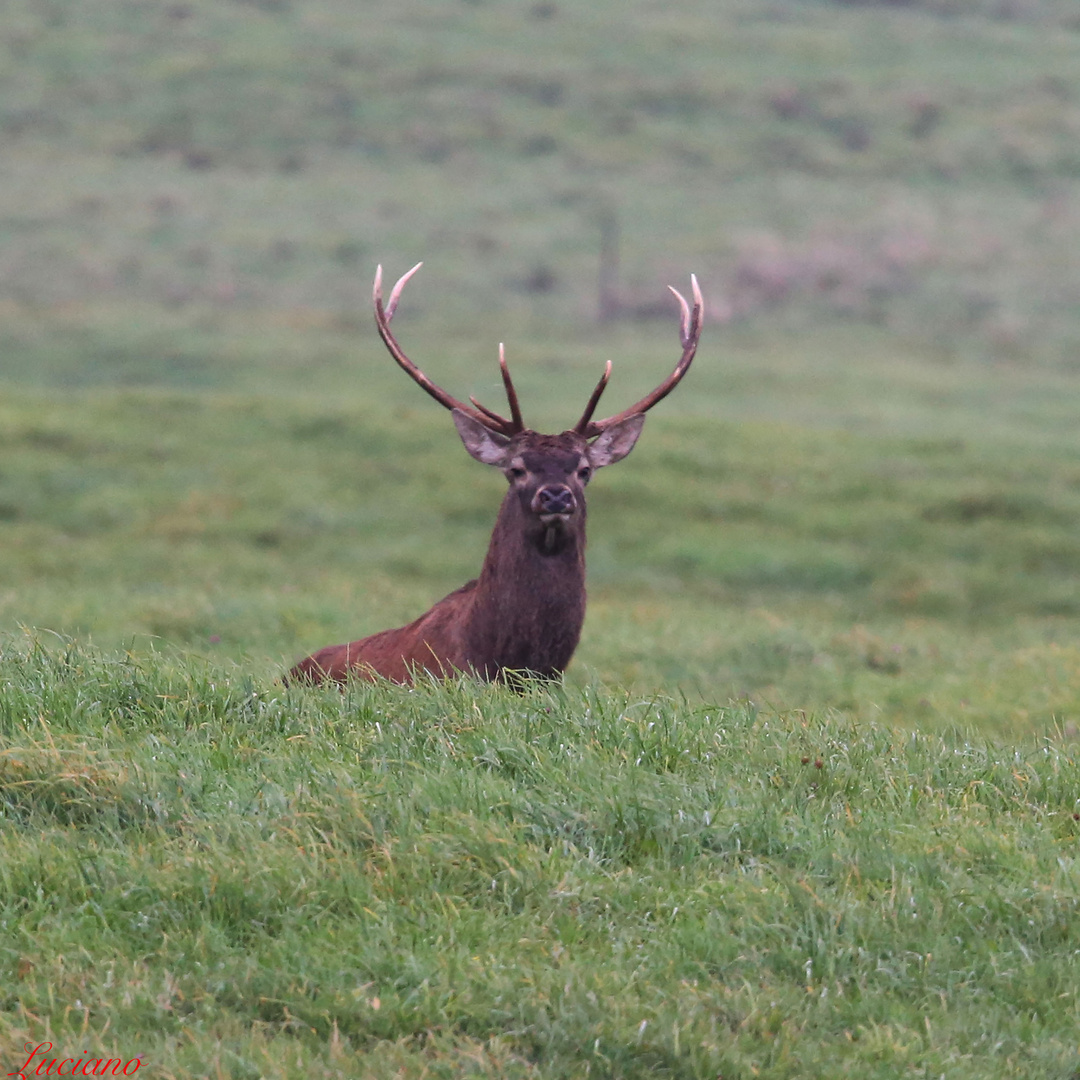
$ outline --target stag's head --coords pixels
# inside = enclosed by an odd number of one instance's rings
[[[644,425],[646,412],[675,388],[688,370],[696,352],[703,320],[703,300],[695,276],[691,276],[693,308],[677,290],[670,288],[680,305],[682,356],[668,378],[638,402],[619,413],[602,420],[591,419],[612,371],[609,361],[576,426],[557,435],[543,435],[525,427],[502,344],[499,349],[499,364],[511,414],[507,419],[470,397],[471,406],[460,402],[430,380],[404,353],[389,328],[404,286],[423,264],[417,264],[397,282],[384,306],[381,285],[381,266],[376,270],[374,300],[378,331],[394,359],[425,391],[451,411],[456,428],[469,454],[480,462],[499,468],[504,473],[527,521],[548,551],[558,546],[558,538],[584,520],[584,489],[595,470],[623,459],[632,450]]]
[[[590,442],[574,429],[557,435],[546,435],[526,429],[509,437],[492,431],[464,412],[454,409],[453,418],[466,449],[477,460],[500,469],[510,484],[510,495],[516,502],[528,531],[545,551],[557,550],[560,540],[583,525],[585,513],[584,490],[595,470],[620,460],[630,452],[644,424],[644,415],[628,417]]]

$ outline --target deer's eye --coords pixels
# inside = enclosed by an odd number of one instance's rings
[[[516,480],[524,478],[526,475],[526,471],[524,468],[517,466],[512,466],[507,469],[509,476]]]
[[[584,466],[578,470],[577,477],[584,483],[588,481],[591,475],[592,470],[589,466]]]

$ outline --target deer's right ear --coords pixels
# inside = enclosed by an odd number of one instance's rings
[[[454,423],[466,449],[473,458],[483,463],[495,466],[502,466],[506,459],[506,451],[511,439],[492,431],[461,410],[455,408],[451,410]]]

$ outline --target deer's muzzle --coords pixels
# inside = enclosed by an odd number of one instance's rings
[[[568,517],[576,511],[577,506],[574,494],[567,485],[558,485],[550,484],[542,487],[537,491],[532,501],[532,511],[538,514],[543,518]]]

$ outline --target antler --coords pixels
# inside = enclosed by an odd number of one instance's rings
[[[406,355],[390,331],[390,324],[405,285],[423,264],[417,264],[397,281],[384,308],[382,296],[382,266],[377,267],[374,283],[373,296],[377,328],[384,343],[397,364],[425,391],[446,408],[460,410],[493,432],[510,437],[524,430],[518,399],[506,364],[503,345],[500,344],[499,363],[511,413],[511,419],[505,418],[470,397],[475,409],[459,401],[432,381]]]
[[[691,275],[692,292],[694,303],[692,312],[686,299],[673,287],[668,287],[678,301],[681,309],[680,338],[683,348],[682,356],[671,375],[655,389],[635,404],[619,413],[603,420],[593,421],[591,417],[606,386],[611,372],[611,362],[607,363],[604,373],[590,397],[584,413],[573,430],[587,438],[598,435],[611,426],[633,415],[644,413],[670,393],[679,383],[689,368],[695,356],[702,327],[704,308],[703,298],[695,275]]]

